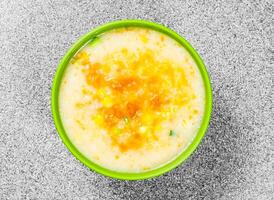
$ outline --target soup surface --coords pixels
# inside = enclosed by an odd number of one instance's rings
[[[116,29],[102,34],[81,49],[71,60],[65,72],[60,89],[59,104],[62,121],[65,129],[72,143],[88,158],[92,161],[107,168],[117,171],[130,172],[137,172],[150,170],[158,167],[170,161],[187,148],[195,136],[201,124],[204,111],[204,85],[198,69],[190,54],[179,44],[174,40],[163,34],[150,29],[129,27]]]

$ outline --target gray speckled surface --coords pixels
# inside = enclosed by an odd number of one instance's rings
[[[274,0],[260,1],[199,1],[124,1],[118,0],[93,1],[13,0],[0,0],[0,156],[0,199],[172,199],[274,199],[274,112],[273,108],[274,50]],[[206,136],[196,152],[181,166],[163,176],[151,180],[130,182],[110,179],[94,173],[77,161],[67,150],[56,133],[50,112],[50,95],[52,79],[60,59],[77,38],[96,26],[110,21],[127,18],[147,19],[166,25],[185,37],[201,55],[210,73],[214,97],[214,106],[212,120]]]

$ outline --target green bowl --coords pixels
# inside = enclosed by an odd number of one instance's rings
[[[73,155],[85,165],[95,171],[106,176],[119,179],[130,180],[140,180],[155,177],[163,174],[175,168],[190,156],[192,152],[196,149],[206,132],[210,119],[212,107],[212,95],[209,77],[203,62],[197,53],[187,41],[175,32],[159,24],[143,20],[122,20],[105,24],[92,30],[88,33],[82,36],[68,51],[60,62],[56,73],[54,79],[52,87],[51,105],[54,122],[57,130],[63,142]],[[188,51],[195,61],[203,78],[205,93],[205,110],[201,125],[195,137],[190,145],[173,160],[166,164],[150,171],[135,173],[118,172],[103,167],[93,162],[83,155],[74,145],[67,135],[61,120],[58,101],[59,97],[60,84],[65,70],[70,60],[86,43],[96,39],[97,36],[112,29],[120,28],[123,27],[138,27],[149,28],[163,33],[177,41],[179,43]]]

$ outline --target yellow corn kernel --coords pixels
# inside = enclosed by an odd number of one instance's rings
[[[114,134],[117,135],[121,135],[122,134],[122,130],[119,128],[115,128],[114,130]]]
[[[104,98],[107,94],[105,89],[100,88],[100,89],[97,90],[97,94],[100,98]]]
[[[149,42],[148,41],[148,40],[147,36],[142,34],[140,37],[142,42],[145,43]]]
[[[99,125],[103,124],[103,119],[101,115],[96,115],[92,116],[92,118],[97,125]]]
[[[143,113],[142,120],[143,123],[147,124],[151,124],[153,121],[153,116],[151,114],[147,113]]]
[[[140,133],[145,133],[147,131],[147,127],[145,126],[141,126],[139,129]]]
[[[108,96],[107,96],[103,98],[102,102],[103,106],[108,107],[112,106],[113,103],[112,98],[111,98]]]

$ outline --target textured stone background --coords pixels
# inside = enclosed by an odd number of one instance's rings
[[[117,0],[94,1],[12,0],[0,0],[0,157],[0,199],[172,199],[274,199],[274,112],[273,108],[274,50],[274,1],[242,1],[238,0],[210,1],[197,0],[181,1],[125,1]],[[50,111],[50,99],[51,85],[58,62],[78,37],[99,25],[110,21],[126,18],[135,18],[146,19],[166,25],[186,38],[201,55],[210,73],[214,97],[214,106],[212,120],[206,136],[197,150],[183,165],[161,177],[149,180],[132,182],[109,179],[91,171],[75,159],[64,146],[55,130]]]

